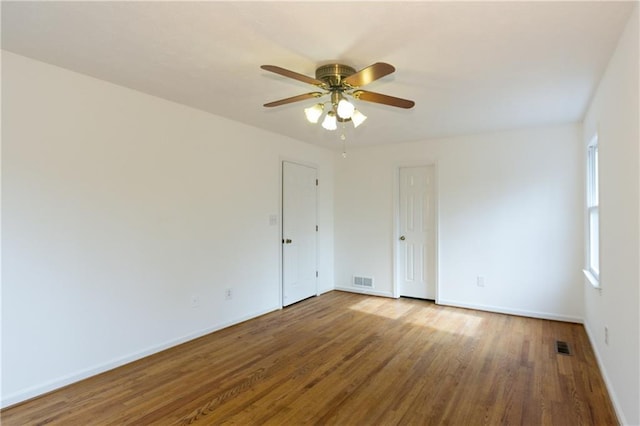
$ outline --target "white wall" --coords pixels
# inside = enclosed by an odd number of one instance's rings
[[[3,148],[2,285],[2,405],[7,405],[215,329],[280,307],[279,226],[269,226],[269,216],[280,212],[280,160],[284,158],[316,163],[322,184],[319,189],[319,214],[320,292],[333,288],[333,168],[335,153],[6,52],[2,54],[2,136]],[[224,300],[225,288],[233,288],[233,300]],[[191,296],[199,296],[199,307],[191,307]]]
[[[584,144],[583,155],[586,156],[586,144],[596,131],[599,136],[600,205],[600,290],[593,288],[588,281],[584,280],[585,302],[585,323],[622,424],[640,425],[640,275],[638,268],[640,261],[640,227],[639,142],[640,138],[639,125],[639,42],[638,7],[636,6],[596,92],[584,121]],[[604,342],[604,327],[609,329],[609,345]]]
[[[351,151],[348,158],[337,162],[335,214],[336,286],[350,288],[351,275],[373,276],[376,284],[375,293],[389,296],[393,294],[394,264],[394,216],[397,167],[403,165],[436,164],[438,200],[439,260],[439,303],[549,318],[577,321],[582,320],[582,180],[581,133],[579,124],[563,126],[459,137],[407,144],[376,147]],[[476,286],[477,275],[485,276],[485,288]]]

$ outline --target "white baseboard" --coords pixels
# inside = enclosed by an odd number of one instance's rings
[[[598,366],[603,378],[612,403],[619,422],[622,425],[626,425],[630,424],[626,420],[613,387],[605,369],[598,348],[596,344],[596,340],[586,321],[584,323],[584,327],[594,353]]]
[[[392,292],[383,291],[379,291],[374,289],[367,289],[358,287],[336,286],[335,289],[336,290],[355,293],[371,295],[392,298],[394,297]]]
[[[37,385],[15,393],[5,396],[3,395],[0,401],[0,408],[5,408],[42,395],[60,388],[104,372],[108,371],[167,349],[214,332],[243,322],[280,309],[281,307],[277,306],[262,311],[258,311],[233,320],[221,323],[216,325],[146,349],[79,372],[70,374],[42,384]]]
[[[443,305],[492,312],[520,316],[551,320],[583,324],[583,319],[579,317],[568,316],[566,315],[543,312],[523,310],[514,309],[487,305],[471,304],[452,300],[442,299],[437,299],[436,304]]]
[[[334,287],[332,287],[328,288],[322,289],[318,291],[317,296],[319,296],[323,294],[327,293],[334,290]]]

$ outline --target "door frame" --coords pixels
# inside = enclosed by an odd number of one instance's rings
[[[393,298],[400,298],[400,293],[399,288],[401,279],[400,274],[400,223],[400,169],[410,167],[425,167],[432,166],[434,174],[434,236],[435,240],[434,265],[435,269],[434,273],[435,285],[435,303],[439,304],[440,291],[439,262],[440,241],[439,236],[439,174],[438,161],[433,162],[405,163],[400,163],[394,166],[393,174],[394,178],[393,189],[393,245],[393,265],[392,269],[393,273]]]
[[[316,170],[316,177],[318,180],[319,167],[316,163],[305,161],[291,157],[279,156],[278,161],[278,174],[279,196],[278,205],[279,217],[277,243],[278,251],[278,288],[279,308],[284,309],[284,287],[283,258],[283,244],[282,244],[284,225],[284,207],[283,166],[284,162],[292,163],[303,166],[312,168]],[[316,234],[316,257],[315,261],[316,267],[318,271],[319,243],[319,230]],[[316,186],[316,221],[319,221],[319,198],[318,194],[319,186]],[[318,277],[316,277],[315,284],[316,296],[319,296],[318,283]]]

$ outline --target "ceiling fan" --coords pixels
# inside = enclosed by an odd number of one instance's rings
[[[273,65],[261,65],[262,69],[315,86],[322,91],[315,91],[271,102],[264,104],[264,107],[274,107],[314,98],[319,98],[329,94],[329,101],[319,103],[304,110],[309,122],[317,123],[324,111],[324,103],[330,103],[330,109],[327,113],[321,126],[328,130],[335,130],[338,122],[352,121],[355,127],[359,126],[366,118],[363,114],[356,110],[354,105],[346,99],[346,95],[359,100],[408,109],[416,105],[413,101],[359,89],[359,88],[394,72],[395,68],[389,64],[381,62],[377,62],[357,72],[354,68],[341,64],[329,64],[321,66],[315,70],[315,78]]]

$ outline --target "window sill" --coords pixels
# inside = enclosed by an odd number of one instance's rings
[[[593,275],[590,271],[586,270],[582,270],[585,276],[592,286],[597,289],[601,289],[599,281],[599,279]]]

